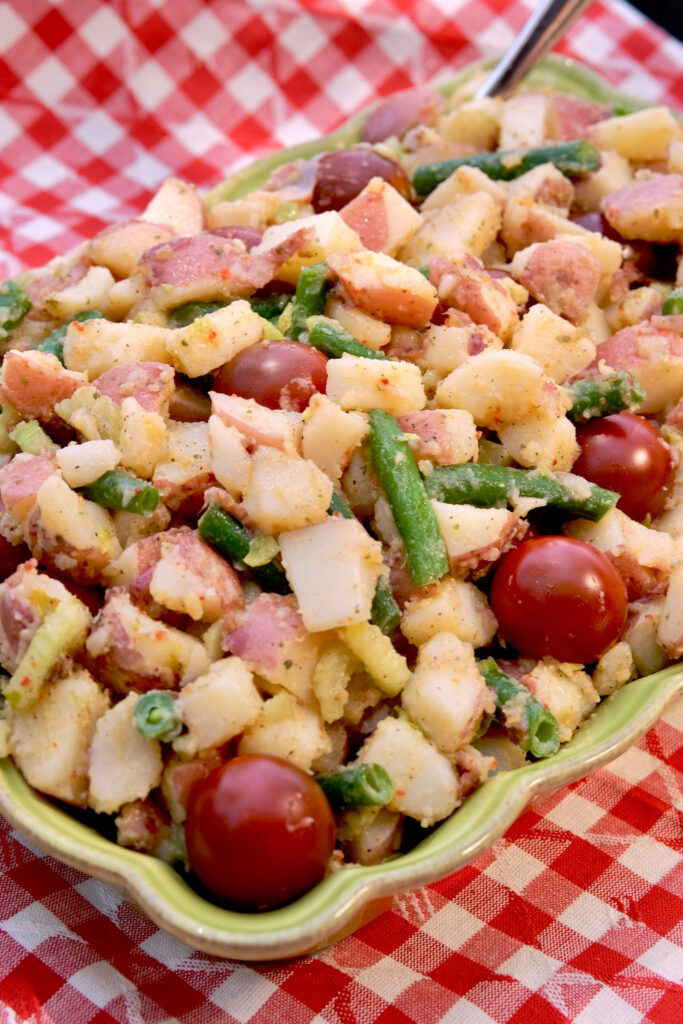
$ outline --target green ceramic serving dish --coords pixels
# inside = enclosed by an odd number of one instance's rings
[[[214,905],[195,892],[178,872],[154,858],[116,845],[29,787],[9,759],[0,762],[0,811],[23,834],[44,851],[94,877],[123,887],[128,894],[157,925],[192,947],[219,956],[243,960],[274,960],[307,953],[347,935],[387,906],[393,894],[436,881],[462,868],[506,831],[535,794],[559,788],[605,765],[634,743],[655,723],[671,700],[683,690],[683,665],[676,665],[633,682],[605,700],[569,743],[549,759],[497,774],[466,800],[461,808],[410,851],[376,867],[348,867],[331,876],[295,902],[277,910],[260,913],[234,912]],[[208,203],[242,196],[262,184],[275,166],[287,160],[354,144],[366,111],[326,138],[273,154],[236,173],[206,197]],[[639,107],[638,103],[612,90],[606,82],[590,71],[566,59],[549,58],[530,76],[534,86],[547,86],[591,100]],[[478,62],[442,88],[450,93],[469,76],[488,67]]]

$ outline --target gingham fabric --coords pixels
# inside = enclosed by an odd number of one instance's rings
[[[273,1024],[561,1024],[677,1024],[683,1020],[683,700],[679,699],[641,742],[602,771],[533,803],[504,837],[469,866],[442,881],[394,900],[391,910],[321,954],[279,964],[242,964],[201,954],[171,938],[142,916],[122,892],[45,857],[6,823],[0,823],[0,1024]],[[501,53],[528,16],[532,5],[513,0],[217,0],[119,0],[0,3],[0,276],[34,265],[73,246],[109,222],[137,214],[169,172],[210,187],[245,158],[328,131],[375,97],[412,84],[445,77],[478,56]],[[594,3],[560,47],[632,94],[683,108],[683,48],[624,3]]]

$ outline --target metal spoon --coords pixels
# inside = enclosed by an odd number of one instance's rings
[[[568,29],[575,20],[590,4],[593,0],[544,0],[533,13],[494,70],[475,93],[475,98],[479,99],[503,94],[513,89],[553,46]]]

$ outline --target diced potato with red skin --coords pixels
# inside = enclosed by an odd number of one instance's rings
[[[264,446],[256,450],[252,458],[252,471],[245,490],[242,504],[248,520],[264,533],[276,534],[286,530],[296,529],[325,520],[334,489],[332,482],[313,462],[295,454]]]
[[[38,572],[36,559],[29,559],[18,566],[0,585],[0,663],[8,672],[13,673],[19,664],[29,645],[31,640],[48,613],[69,595],[63,584],[44,573]]]
[[[400,258],[412,267],[418,267],[435,257],[446,257],[460,253],[468,253],[478,258],[495,241],[501,225],[501,204],[487,191],[479,191],[471,194],[457,195],[446,205],[433,209],[427,209],[423,215],[423,224],[410,240],[400,251]]]
[[[536,167],[508,183],[507,190],[508,196],[514,201],[519,202],[538,203],[545,207],[550,207],[553,212],[567,215],[572,204],[575,186],[551,162]]]
[[[27,782],[42,792],[71,804],[84,807],[87,803],[89,750],[95,723],[109,708],[109,697],[85,669],[75,669],[72,673],[46,687],[38,700],[27,711],[10,710],[9,715],[10,751]]]
[[[345,352],[341,358],[329,360],[327,366],[327,396],[347,411],[381,408],[395,416],[423,409],[426,404],[426,397],[419,368],[411,363],[355,357]]]
[[[426,459],[441,465],[448,465],[476,461],[478,454],[477,432],[471,413],[465,410],[450,409],[446,410],[427,410],[411,413],[398,417],[398,421],[417,459]]]
[[[100,582],[104,570],[110,562],[121,554],[121,548],[112,519],[107,510],[72,490],[58,474],[52,474],[42,483],[36,495],[35,504],[26,523],[26,540],[34,556],[44,564],[63,571],[80,583]]]
[[[54,455],[42,455],[36,456],[25,453],[18,453],[12,460],[0,468],[0,499],[7,513],[19,524],[24,523],[35,504],[36,496],[43,482],[56,472],[56,460]]]
[[[371,179],[358,195],[339,211],[341,219],[358,234],[364,248],[393,255],[422,224],[422,218],[400,193],[382,178],[376,177]]]
[[[469,357],[454,370],[437,386],[436,395],[437,405],[443,408],[460,408],[470,411],[476,424],[496,430],[503,424],[513,423],[549,406],[558,414],[562,414],[568,409],[570,401],[562,389],[547,377],[537,362],[526,354],[504,350],[487,349],[477,355]]]
[[[282,687],[304,702],[310,702],[313,675],[320,653],[320,639],[311,635],[305,626],[294,596],[262,593],[247,605],[243,613],[225,619],[221,636],[223,649],[239,657],[249,669],[272,685]]]
[[[531,356],[542,368],[545,374],[557,383],[563,383],[586,368],[595,358],[596,346],[583,329],[577,327],[539,301],[528,310],[514,330],[510,344],[511,349]]]
[[[604,553],[612,562],[626,584],[629,601],[636,601],[644,597],[666,591],[677,554],[677,542],[668,534],[648,527],[631,519],[618,508],[613,508],[595,523],[582,519],[577,519],[565,525],[564,531],[567,535],[586,541]]]
[[[437,288],[439,299],[443,306],[454,308],[468,315],[475,324],[484,325],[504,341],[508,339],[518,321],[517,306],[510,293],[502,284],[487,273],[481,261],[466,253],[463,257],[435,258],[430,263],[430,279]]]
[[[168,226],[141,220],[132,220],[108,226],[96,235],[88,244],[88,254],[93,263],[108,268],[117,279],[132,277],[137,271],[140,258],[145,250],[172,237],[176,233]]]
[[[535,665],[531,671],[523,675],[521,681],[530,691],[557,718],[560,728],[560,742],[564,743],[569,740],[584,718],[591,714],[599,700],[599,696],[589,676],[576,665],[557,661],[551,658],[545,658]]]
[[[463,196],[470,196],[476,193],[487,192],[503,211],[509,193],[504,185],[491,179],[482,171],[474,166],[466,165],[461,165],[444,181],[439,184],[422,203],[420,208],[423,214],[431,210],[449,205]]]
[[[434,386],[470,356],[476,355],[490,347],[499,349],[503,347],[502,339],[485,326],[472,323],[460,325],[446,323],[442,325],[430,325],[423,335],[423,347],[416,360],[423,372],[426,386]]]
[[[335,321],[362,343],[376,351],[380,350],[389,345],[392,340],[392,329],[390,325],[362,310],[349,302],[340,289],[332,288],[327,296],[324,312],[326,316]]]
[[[639,179],[606,196],[602,201],[602,210],[609,223],[625,238],[665,243],[679,242],[683,234],[683,177],[679,174],[655,174],[650,177]]]
[[[237,501],[241,500],[251,474],[252,468],[251,458],[246,449],[247,439],[236,427],[226,425],[220,417],[214,414],[209,418],[208,439],[212,472],[222,487]]]
[[[608,117],[590,126],[588,136],[601,149],[610,149],[615,150],[624,157],[635,162],[657,162],[666,159],[671,142],[680,132],[678,121],[667,107],[658,106],[632,112],[622,116]]]
[[[661,614],[657,628],[657,639],[668,656],[672,659],[679,659],[683,653],[683,564],[678,564],[672,572],[667,592],[664,598]]]
[[[304,416],[302,436],[302,451],[305,458],[311,460],[333,480],[339,480],[354,451],[362,442],[369,431],[367,419],[363,414],[355,412],[345,412],[325,395],[315,394],[311,399]]]
[[[312,764],[315,760],[331,750],[331,740],[317,711],[311,706],[303,703],[289,693],[283,691],[265,701],[257,720],[245,729],[238,747],[238,754],[261,753],[282,757],[306,771],[310,770]]]
[[[281,409],[273,410],[259,404],[253,399],[210,391],[212,412],[227,426],[237,428],[244,437],[245,443],[254,446],[269,446],[288,452],[299,452],[301,448],[302,417],[300,413]]]
[[[221,746],[239,734],[256,720],[263,704],[263,700],[254,684],[252,674],[242,660],[236,657],[228,657],[212,664],[206,672],[182,688],[176,700],[176,709],[188,731],[190,740],[198,751]]]
[[[519,197],[511,192],[503,214],[501,236],[511,256],[517,251],[537,242],[543,242],[564,234],[582,234],[586,230],[578,224],[567,219],[562,208],[559,212],[541,202]]]
[[[237,575],[233,567],[198,536],[196,532],[185,526],[164,531],[130,544],[119,558],[108,567],[107,576],[110,585],[127,587],[134,601],[143,608],[153,602],[165,609],[188,615],[196,621],[213,622],[243,607],[244,598]]]
[[[114,822],[116,829],[116,841],[118,845],[150,854],[171,863],[177,860],[183,862],[185,852],[182,848],[182,842],[174,843],[173,827],[164,808],[151,797],[144,800],[136,800],[123,805]]]
[[[91,266],[76,282],[61,289],[49,293],[43,297],[43,305],[49,314],[59,319],[66,320],[81,312],[93,310],[97,310],[107,317],[110,313],[109,293],[116,280],[107,267]]]
[[[139,695],[131,692],[127,697],[108,710],[97,720],[90,747],[89,770],[89,806],[99,813],[112,813],[118,810],[125,804],[138,799],[144,799],[161,780],[163,765],[159,741],[143,735],[134,725],[133,716]]]
[[[638,407],[637,411],[644,414],[662,412],[669,404],[677,402],[683,392],[683,338],[672,331],[660,329],[647,322],[638,325],[624,328],[597,346],[595,363],[587,369],[586,376],[591,376],[591,370],[597,371],[601,360],[614,370],[629,370],[645,390],[646,397]]]
[[[143,362],[118,364],[97,377],[95,382],[98,392],[111,398],[120,408],[126,398],[135,398],[145,411],[158,413],[164,417],[168,416],[170,400],[175,390],[174,372],[172,367],[163,362],[149,362]]]
[[[597,258],[580,245],[566,240],[552,240],[542,243],[538,243],[516,253],[511,265],[511,270],[516,279],[521,282],[540,303],[545,303],[553,312],[574,322],[582,319],[597,294],[600,284],[602,269]]]
[[[86,643],[89,667],[95,677],[118,693],[127,694],[133,689],[142,692],[153,689],[174,689],[194,679],[207,669],[209,661],[206,649],[200,641],[186,633],[157,621],[132,605],[128,593],[122,588],[117,587],[108,590],[104,605],[97,617]]]
[[[185,820],[187,808],[193,786],[223,762],[218,750],[210,750],[190,759],[175,753],[166,759],[161,782],[161,790],[173,822],[181,823]]]
[[[447,576],[441,580],[417,591],[404,605],[400,625],[401,631],[409,642],[419,647],[440,632],[451,633],[476,649],[489,644],[495,635],[497,628],[497,621],[483,592],[472,582]]]
[[[311,632],[319,632],[368,620],[378,578],[383,569],[381,544],[372,538],[358,520],[332,517],[321,523],[280,534],[279,541],[284,568],[297,600],[304,623]],[[323,564],[326,568],[324,575],[316,570]]]
[[[352,301],[372,315],[388,323],[412,326],[419,328],[424,327],[429,323],[437,304],[436,290],[417,269],[405,265],[384,254],[366,251],[358,253],[335,253],[328,257],[328,266],[339,278]]]
[[[204,226],[204,205],[196,190],[192,186],[177,178],[169,177],[162,184],[147,206],[142,215],[143,220],[168,226],[176,235],[191,235],[200,232]]]
[[[472,647],[451,633],[439,632],[420,648],[416,665],[411,679],[402,692],[402,703],[410,718],[444,755],[454,756],[457,751],[472,740],[485,713],[493,714],[495,707],[495,700],[476,664]]]
[[[403,813],[418,820],[425,828],[451,814],[460,803],[458,776],[450,760],[427,739],[422,732],[401,719],[387,717],[380,721],[376,728],[360,749],[357,760],[361,763],[377,763],[386,769],[394,784],[394,794],[387,806],[390,810]]]
[[[277,271],[277,279],[296,285],[302,267],[330,258],[340,253],[358,252],[363,249],[363,245],[357,233],[345,222],[337,211],[329,210],[324,212],[270,227],[265,231],[261,243],[251,251],[256,254],[273,247],[278,247],[283,244],[298,230],[303,229],[307,232],[306,242],[298,247],[296,253],[286,260]]]
[[[525,535],[528,524],[506,508],[481,508],[465,504],[454,505],[431,500],[446,547],[452,572],[459,576],[479,576],[489,571],[491,563],[495,562]]]
[[[0,402],[9,404],[26,418],[35,418],[47,422],[58,421],[53,405],[69,397],[88,380],[84,374],[67,370],[56,356],[50,353],[35,351],[21,352],[11,349],[5,353],[2,364],[2,375],[0,379]]]

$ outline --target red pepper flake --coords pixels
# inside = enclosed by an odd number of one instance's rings
[[[31,680],[29,676],[25,676],[19,681],[19,686],[22,687],[26,688],[26,687],[30,686]]]
[[[159,641],[162,641],[166,636],[165,630],[160,629],[156,631],[155,635],[155,639]]]

